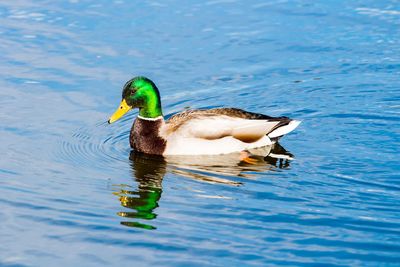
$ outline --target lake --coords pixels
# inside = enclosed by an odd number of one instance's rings
[[[399,1],[313,1],[299,0],[247,1],[225,0],[195,1],[34,1],[21,0],[0,2],[0,146],[2,155],[0,161],[0,266],[151,266],[399,266],[400,260],[400,163],[398,158],[400,143],[400,7]],[[161,93],[164,114],[171,114],[189,108],[236,107],[273,116],[286,116],[303,121],[297,129],[283,138],[267,157],[259,159],[257,165],[240,162],[228,156],[163,158],[132,152],[128,140],[130,128],[137,111],[131,112],[121,120],[111,125],[106,122],[120,103],[123,83],[137,75],[147,76],[156,83]]]

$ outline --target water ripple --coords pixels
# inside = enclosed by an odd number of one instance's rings
[[[92,126],[87,126],[79,128],[68,137],[61,141],[61,149],[57,151],[59,159],[73,164],[78,167],[102,168],[111,162],[116,165],[119,162],[127,162],[130,149],[128,144],[130,129],[130,125],[132,121],[132,115],[128,115],[127,117],[121,120],[118,124],[110,125],[106,122],[98,123]]]

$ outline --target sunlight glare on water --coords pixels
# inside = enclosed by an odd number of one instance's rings
[[[134,262],[135,266],[252,266],[278,265],[355,266],[397,266],[400,262],[399,164],[400,128],[400,7],[398,1],[245,1],[165,2],[145,1],[20,1],[0,2],[0,107],[0,146],[2,153],[0,164],[1,241],[0,266],[114,266]],[[108,125],[107,120],[120,101],[122,87],[127,80],[138,75],[149,76],[161,91],[164,114],[171,114],[187,108],[236,107],[273,116],[286,116],[301,120],[302,124],[255,164],[238,161],[236,157],[156,157],[131,151],[128,142],[130,128],[137,111],[132,112],[115,124]]]

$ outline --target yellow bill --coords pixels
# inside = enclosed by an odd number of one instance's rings
[[[123,99],[120,104],[119,107],[109,119],[108,122],[110,124],[118,120],[119,119],[130,110],[133,109],[127,104],[125,99]]]

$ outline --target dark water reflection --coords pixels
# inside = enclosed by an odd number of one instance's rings
[[[138,185],[136,190],[127,185],[122,187],[119,192],[115,192],[114,194],[118,195],[122,206],[133,211],[118,212],[118,215],[122,217],[131,219],[152,220],[158,216],[154,211],[158,206],[158,201],[160,200],[162,192],[162,182],[167,170],[167,164],[163,157],[143,154],[132,151],[129,158],[132,169],[132,176]],[[147,229],[156,229],[156,227],[135,221],[121,221],[122,225]]]
[[[157,214],[155,210],[157,207],[162,194],[162,182],[167,171],[187,178],[209,183],[217,183],[232,186],[239,186],[244,183],[227,178],[222,178],[221,176],[236,177],[234,176],[248,177],[252,177],[245,172],[258,172],[273,171],[277,169],[285,169],[290,167],[290,162],[294,156],[283,148],[278,142],[272,146],[263,148],[264,156],[253,154],[249,155],[253,161],[249,163],[241,159],[239,154],[234,153],[227,155],[205,156],[170,156],[166,158],[159,156],[145,154],[131,150],[129,158],[132,171],[132,177],[137,185],[137,189],[127,184],[118,185],[113,186],[120,189],[112,194],[119,196],[120,205],[129,210],[116,213],[120,216],[131,220],[121,221],[122,225],[152,230],[157,228],[141,221],[149,221],[157,218]]]

